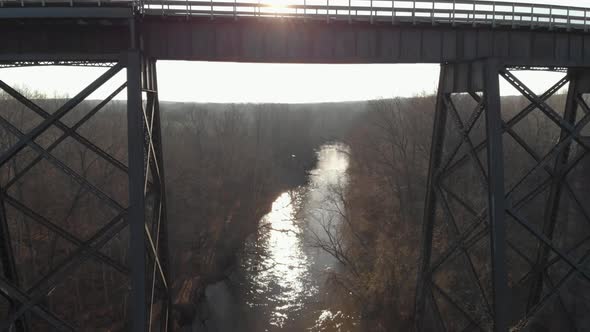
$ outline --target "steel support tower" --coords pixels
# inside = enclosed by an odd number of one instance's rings
[[[51,310],[49,296],[57,289],[65,288],[81,269],[94,265],[101,264],[115,271],[114,283],[121,283],[117,289],[110,290],[111,296],[120,296],[124,304],[115,318],[122,320],[113,328],[128,331],[168,331],[171,323],[168,265],[168,245],[162,140],[155,60],[142,53],[140,36],[133,13],[128,17],[102,15],[109,12],[82,8],[67,8],[59,17],[75,18],[79,10],[86,19],[89,13],[98,16],[89,18],[107,26],[114,25],[125,26],[129,34],[128,43],[118,54],[96,54],[73,57],[54,53],[47,57],[25,54],[1,58],[1,65],[5,67],[47,65],[96,66],[107,67],[105,72],[54,111],[40,106],[40,102],[31,98],[3,81],[0,68],[0,88],[6,96],[18,102],[18,107],[39,117],[39,121],[29,128],[21,128],[7,116],[7,109],[0,112],[0,126],[2,133],[11,137],[10,143],[0,154],[0,166],[2,170],[0,198],[0,254],[2,273],[0,277],[0,293],[6,300],[8,312],[0,322],[0,331],[34,331],[38,330],[77,331],[95,327],[83,324],[93,317],[76,317]],[[82,220],[72,220],[69,226],[62,220],[54,220],[48,210],[38,211],[31,204],[31,197],[44,194],[39,192],[15,192],[15,185],[27,180],[27,176],[41,163],[46,163],[77,185],[76,189],[98,200],[109,219],[83,234],[77,225]],[[15,234],[15,215],[24,219],[31,228],[40,227],[51,237],[55,236],[70,248],[47,268],[37,268],[35,278],[24,284],[20,272],[31,261],[15,255],[15,247],[22,245]],[[118,95],[125,90],[127,94],[126,111],[126,149],[119,155],[80,133],[80,128],[88,124]],[[121,176],[122,196],[104,189],[86,174],[59,157],[57,151],[74,144],[94,156],[100,164],[112,169]],[[85,107],[80,107],[91,94],[114,78],[118,73],[125,78],[104,100],[85,102],[92,107],[88,112],[77,114]],[[124,259],[117,259],[104,250],[115,238],[121,245]],[[54,137],[48,142],[42,139],[45,134]],[[39,13],[34,10],[21,12],[25,15]],[[93,277],[84,284],[93,287]],[[25,28],[28,16],[20,20]],[[89,296],[83,288],[82,296]],[[65,122],[67,117],[76,121]],[[43,241],[30,241],[33,245]]]
[[[587,190],[580,184],[590,143],[583,135],[590,118],[590,109],[583,95],[590,92],[590,70],[583,68],[544,68],[566,72],[564,76],[543,94],[537,95],[515,75],[515,70],[532,68],[524,67],[512,68],[496,58],[473,62],[442,65],[435,113],[422,233],[423,242],[416,295],[416,318],[418,331],[507,331],[511,329],[537,331],[542,326],[548,330],[582,331],[587,322],[576,299],[576,292],[587,295],[590,278],[588,267],[590,225]],[[504,79],[528,101],[525,106],[500,98],[499,79]],[[549,99],[567,86],[568,92],[563,107],[550,106]],[[540,138],[530,134],[542,124],[555,139],[542,143]],[[533,120],[537,127],[526,127]]]

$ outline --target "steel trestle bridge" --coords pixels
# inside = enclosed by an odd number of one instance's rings
[[[30,1],[0,0],[1,67],[48,65],[105,66],[107,71],[52,113],[42,107],[0,79],[0,89],[27,110],[43,118],[39,124],[22,131],[0,113],[0,126],[16,140],[0,154],[0,167],[6,167],[26,149],[37,153],[25,168],[0,181],[0,257],[1,261],[0,292],[9,302],[9,311],[0,325],[3,330],[30,331],[39,319],[58,332],[94,328],[76,325],[49,309],[44,299],[85,263],[97,261],[109,266],[125,277],[130,287],[125,331],[164,331],[172,329],[165,188],[156,69],[156,60],[183,60],[300,63],[441,63],[425,203],[415,307],[416,328],[420,331],[470,330],[531,330],[548,311],[570,331],[583,330],[588,321],[563,297],[566,290],[589,294],[590,231],[575,223],[590,223],[589,199],[580,183],[590,147],[586,134],[590,111],[584,95],[590,93],[590,17],[587,8],[492,1],[271,0],[255,1]],[[10,192],[13,184],[43,159],[107,205],[113,217],[85,238],[35,210]],[[60,263],[41,275],[34,285],[24,285],[18,271],[24,267],[15,254],[14,228],[7,208],[28,216],[32,226],[45,227],[75,248]],[[127,94],[127,161],[122,161],[81,134],[78,129],[93,118],[109,101],[124,90]],[[126,199],[115,198],[55,156],[51,151],[73,139],[126,176]],[[540,151],[516,129],[533,113],[557,128],[559,135],[548,150]],[[73,125],[62,121],[84,100],[125,68],[126,80]],[[561,71],[565,76],[539,96],[513,73],[525,69]],[[503,111],[499,88],[501,78],[513,86],[526,100],[524,108],[514,114]],[[100,249],[122,233],[128,234],[128,263],[121,264]],[[522,173],[506,167],[508,141],[532,162]],[[48,147],[35,142],[41,135],[57,127],[62,135]],[[469,172],[478,182],[457,190],[457,171]],[[459,288],[440,277],[444,271],[466,275]],[[549,99],[567,86],[568,90],[564,107],[550,106]],[[472,109],[462,109],[457,99],[471,99]],[[542,201],[543,211],[529,212],[532,203]],[[480,121],[484,134],[476,134]]]

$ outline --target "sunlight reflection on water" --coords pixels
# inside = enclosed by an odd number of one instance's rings
[[[270,227],[264,244],[267,254],[258,273],[254,278],[257,284],[266,288],[267,294],[274,298],[275,307],[270,318],[270,324],[275,326],[282,327],[290,311],[299,309],[303,304],[300,299],[312,295],[315,290],[315,285],[309,285],[309,257],[305,254],[301,238],[301,229],[296,223],[296,204],[299,194],[287,192],[278,197],[273,204],[271,212],[265,216],[264,221],[265,226]]]
[[[261,221],[262,226],[268,230],[260,233],[255,245],[259,254],[247,256],[244,263],[247,269],[250,288],[248,303],[249,307],[262,309],[268,317],[268,325],[275,328],[283,328],[288,325],[304,326],[309,324],[301,322],[293,323],[296,319],[301,319],[302,313],[318,302],[319,290],[323,283],[323,271],[316,271],[332,267],[336,262],[317,250],[310,248],[308,239],[309,229],[318,231],[319,218],[334,218],[335,211],[328,198],[331,186],[344,183],[348,166],[348,156],[343,145],[324,145],[318,153],[318,162],[316,167],[310,174],[309,185],[280,195],[274,202],[271,210]],[[316,314],[314,309],[313,317],[309,325],[313,325],[315,320],[322,314],[321,310]]]

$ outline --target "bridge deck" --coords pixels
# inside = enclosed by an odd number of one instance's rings
[[[0,26],[5,34],[4,46],[0,51],[0,60],[7,61],[17,59],[79,59],[113,57],[129,47],[128,18],[134,14],[141,29],[146,53],[156,59],[177,60],[313,63],[434,63],[468,61],[489,57],[501,58],[511,65],[565,66],[590,66],[590,42],[588,8],[479,1],[423,0],[407,1],[357,0],[262,0],[258,2],[232,1],[156,0],[132,1],[30,1],[0,0]],[[76,16],[78,10],[87,12],[87,16]],[[107,16],[113,9],[119,16]],[[101,19],[102,15],[112,20]]]
[[[145,18],[143,24],[146,52],[160,59],[248,62],[307,63],[437,63],[470,61],[491,57],[501,58],[511,65],[566,66],[590,66],[590,33],[574,32],[506,28],[498,27],[463,25],[441,25],[401,23],[395,25],[381,24],[334,22],[329,23],[313,21],[305,22],[299,20],[242,18],[236,21],[229,18],[212,20],[204,18],[180,19]]]
[[[193,16],[208,16],[212,18],[225,17],[274,17],[332,21],[337,20],[344,21],[387,22],[391,23],[402,22],[442,24],[451,24],[466,23],[480,25],[501,25],[556,28],[577,29],[587,30],[590,26],[588,18],[588,9],[580,7],[555,6],[521,3],[481,1],[424,0],[406,1],[378,0],[270,0],[250,1],[164,0],[144,0],[141,6],[143,14],[151,15],[195,17]]]
[[[207,16],[211,18],[228,17],[269,17],[296,18],[305,20],[389,22],[429,22],[433,24],[442,23],[450,24],[465,23],[480,25],[501,25],[574,29],[588,30],[590,23],[588,17],[588,8],[567,6],[497,1],[451,0],[413,0],[409,1],[389,0],[235,0],[90,0],[0,0],[0,8],[7,12],[9,8],[60,7],[131,7],[144,15],[167,16],[183,16],[188,18],[198,16]]]

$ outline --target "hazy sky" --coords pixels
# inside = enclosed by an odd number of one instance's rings
[[[158,66],[160,100],[177,101],[218,102],[283,102],[287,103],[361,100],[415,95],[423,92],[432,93],[436,90],[439,69],[439,65],[391,65],[375,64],[369,65],[259,64],[165,61],[159,61]],[[52,95],[74,95],[106,69],[102,68],[52,67],[20,68],[0,69],[0,79],[12,85],[23,86]],[[540,92],[558,79],[561,74],[537,72],[533,73],[519,73],[520,77],[527,81],[535,91]],[[590,7],[590,0],[538,0],[534,3],[547,3]],[[120,75],[113,82],[90,97],[101,98],[113,90],[116,82],[122,82],[124,75]],[[503,82],[501,90],[503,94],[517,94]],[[119,98],[126,97],[123,92]]]
[[[424,92],[435,93],[440,67],[436,65],[335,65],[223,63],[201,62],[160,61],[158,65],[158,81],[161,100],[173,101],[220,102],[273,102],[294,103],[362,100],[416,95]],[[0,68],[0,79],[13,86],[24,87],[51,95],[74,95],[102,73],[105,68],[59,67]],[[532,72],[518,72],[517,76],[524,80],[535,92],[541,92],[558,80],[563,75],[558,73]],[[95,93],[90,98],[101,98],[107,95],[124,81],[124,71]],[[517,93],[501,79],[501,91],[504,95]],[[118,99],[125,99],[125,93],[121,93]]]

